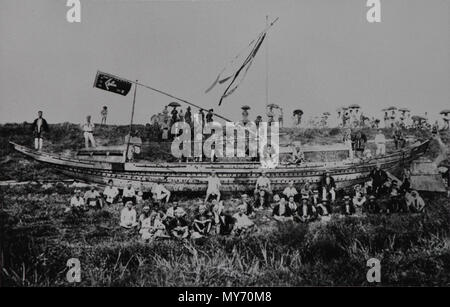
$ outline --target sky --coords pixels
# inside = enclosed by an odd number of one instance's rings
[[[125,97],[94,88],[93,83],[98,69],[158,88],[236,120],[241,118],[241,105],[251,106],[250,119],[263,114],[266,102],[265,82],[267,68],[269,79],[269,102],[282,106],[287,120],[293,109],[302,109],[307,117],[354,103],[360,104],[364,113],[380,117],[382,108],[393,105],[412,109],[412,113],[421,115],[427,112],[432,119],[444,108],[450,108],[450,17],[450,0],[381,0],[381,23],[369,23],[366,19],[366,0],[291,0],[167,1],[81,0],[81,23],[69,23],[66,19],[66,0],[0,0],[0,123],[32,121],[40,109],[49,123],[64,122],[82,123],[88,113],[99,123],[101,106],[105,105],[109,108],[108,122],[116,124],[127,124],[130,120],[132,92]],[[218,107],[221,91],[205,92],[222,68],[265,27],[265,15],[272,19],[279,17],[241,86]],[[135,122],[143,123],[173,100],[138,86],[137,92]]]

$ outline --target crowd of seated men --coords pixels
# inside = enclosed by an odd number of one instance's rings
[[[211,235],[241,235],[257,229],[254,220],[258,212],[267,219],[269,216],[275,221],[309,222],[317,220],[329,220],[332,214],[347,215],[405,213],[409,212],[418,213],[423,212],[426,206],[424,201],[417,191],[410,189],[410,173],[405,169],[401,183],[389,178],[386,172],[379,165],[370,173],[370,180],[362,184],[357,184],[348,191],[337,191],[335,181],[329,172],[324,173],[317,188],[313,189],[307,182],[297,189],[291,180],[280,194],[273,194],[270,180],[263,171],[257,180],[252,196],[241,194],[237,208],[226,206],[220,198],[220,180],[213,171],[207,183],[215,189],[209,188],[206,199],[195,208],[194,214],[188,214],[182,206],[171,200],[171,194],[163,184],[155,184],[149,194],[145,195],[142,190],[136,191],[130,183],[123,190],[121,195],[111,180],[103,193],[98,192],[95,186],[91,186],[82,198],[80,190],[76,190],[67,210],[79,214],[92,208],[100,209],[104,206],[119,202],[119,198],[123,204],[120,215],[120,226],[126,229],[136,230],[144,241],[150,241],[157,238],[196,239],[207,237]],[[135,208],[142,208],[139,217]]]

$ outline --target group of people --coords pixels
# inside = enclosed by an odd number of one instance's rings
[[[362,184],[357,184],[348,191],[337,190],[335,180],[330,172],[325,172],[315,189],[307,182],[297,189],[293,180],[278,194],[273,192],[271,182],[264,170],[256,180],[253,195],[242,194],[235,209],[231,206],[226,206],[221,198],[221,181],[214,171],[207,179],[207,190],[205,199],[197,205],[194,214],[187,214],[186,210],[175,201],[171,201],[171,192],[161,183],[154,184],[149,192],[142,188],[135,190],[130,182],[120,193],[111,180],[101,194],[95,186],[91,186],[83,195],[78,188],[72,198],[66,212],[71,211],[77,215],[91,209],[98,210],[106,206],[119,202],[123,204],[120,215],[120,227],[137,232],[145,242],[158,238],[197,239],[207,237],[214,234],[227,235],[241,235],[257,229],[254,219],[257,215],[262,216],[264,221],[273,217],[273,221],[284,222],[288,221],[299,222],[308,222],[316,220],[329,220],[332,214],[345,215],[408,213],[406,212],[421,213],[426,207],[425,201],[416,190],[411,189],[411,176],[409,170],[405,169],[400,184],[377,165],[370,174],[370,180]],[[140,216],[137,212],[137,208],[141,208]]]

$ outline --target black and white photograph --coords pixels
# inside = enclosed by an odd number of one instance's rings
[[[450,0],[217,0],[0,0],[0,287],[157,287],[171,292],[151,292],[153,297],[164,296],[168,301],[201,305],[223,303],[280,303],[280,289],[291,288],[285,295],[295,297],[297,287],[449,287],[450,279]]]

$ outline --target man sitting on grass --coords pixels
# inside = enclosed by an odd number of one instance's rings
[[[174,217],[170,222],[169,228],[170,234],[173,237],[179,239],[184,239],[188,237],[189,235],[189,230],[188,223],[185,218],[186,213],[184,209],[180,207],[177,207],[174,212]]]
[[[74,191],[74,196],[71,198],[70,203],[70,207],[67,207],[65,211],[66,212],[72,211],[73,213],[77,214],[82,212],[85,211],[85,203],[83,197],[81,197],[81,190],[78,189]]]
[[[413,190],[412,192],[411,190],[411,196],[409,200],[407,202],[407,206],[410,212],[416,213],[420,213],[423,212],[426,206],[426,205],[423,199],[419,194],[417,191]]]
[[[127,229],[131,229],[137,226],[138,226],[137,218],[136,215],[137,215],[135,210],[133,207],[133,202],[130,200],[125,203],[125,207],[121,210],[121,213],[120,226],[125,228]]]
[[[125,204],[129,201],[133,201],[132,202],[134,205],[136,202],[136,193],[133,187],[131,182],[128,182],[126,187],[123,189],[122,198],[123,203]]]
[[[281,197],[279,202],[275,206],[273,210],[272,214],[275,220],[282,222],[286,221],[294,219],[293,218],[293,213],[290,209],[286,202],[285,198]]]
[[[303,194],[305,195],[302,195],[301,205],[299,207],[297,211],[297,219],[302,222],[306,222],[315,219],[317,216],[317,210],[316,208],[310,200],[307,194]]]
[[[198,213],[195,217],[192,226],[192,231],[191,238],[196,239],[208,236],[211,230],[212,224],[212,220],[211,216],[207,210],[207,209],[206,205],[201,204],[198,209]]]
[[[344,197],[341,210],[343,215],[351,215],[355,213],[355,208],[350,198],[350,196],[346,195]]]
[[[119,192],[117,188],[113,186],[113,181],[111,178],[108,182],[108,186],[104,189],[103,195],[107,204],[110,205],[114,204],[117,200],[119,195]]]
[[[260,190],[259,194],[256,199],[254,203],[254,207],[256,210],[265,209],[270,207],[270,203],[269,203],[267,195],[265,191],[266,190]]]
[[[103,205],[103,202],[99,192],[98,193],[97,189],[95,185],[92,185],[90,189],[91,190],[86,191],[84,198],[86,202],[86,205],[90,207],[90,208],[101,209]]]
[[[232,216],[235,220],[234,231],[236,235],[239,235],[249,231],[251,229],[255,226],[254,222],[250,220],[246,213],[247,209],[246,205],[242,204],[238,207],[239,211]]]
[[[236,221],[234,217],[232,216],[232,212],[230,208],[228,207],[229,208],[224,208],[224,210],[219,213],[218,216],[217,224],[218,228],[217,233],[221,235],[228,235],[232,234]]]

